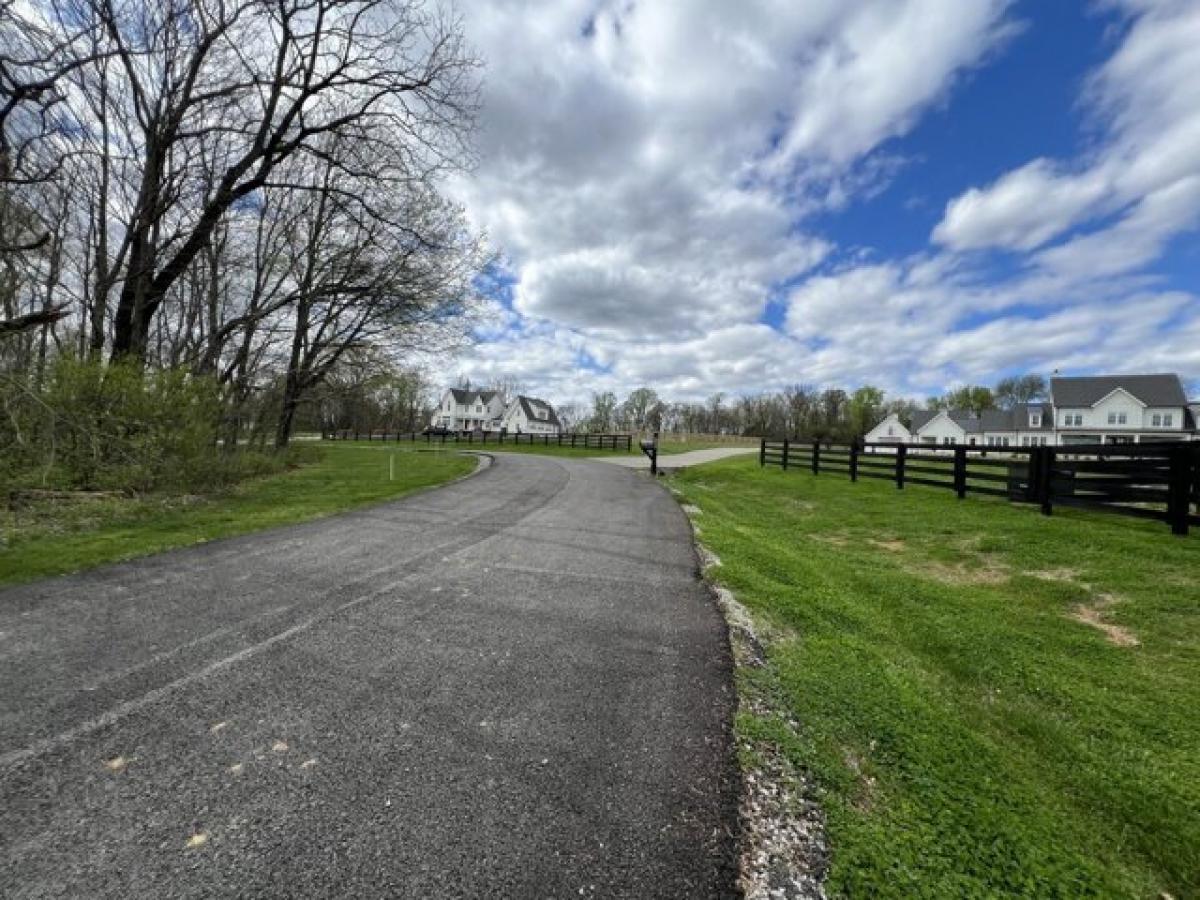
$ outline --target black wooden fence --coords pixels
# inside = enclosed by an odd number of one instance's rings
[[[483,444],[552,446],[630,452],[632,448],[632,434],[570,433],[548,434],[521,433],[500,431],[394,432],[340,430],[323,433],[322,438],[328,440],[364,440],[368,441],[424,443],[433,445],[458,444]]]
[[[1109,445],[1077,445],[997,448],[916,444],[865,445],[857,442],[845,446],[811,441],[761,440],[759,466],[777,465],[785,469],[804,469],[816,474],[827,472],[847,475],[851,481],[869,477],[893,482],[899,490],[910,484],[953,490],[960,500],[973,493],[1006,498],[1012,501],[1037,504],[1046,516],[1057,506],[1081,507],[1168,522],[1174,534],[1186,535],[1191,525],[1200,525],[1200,443],[1156,443]]]

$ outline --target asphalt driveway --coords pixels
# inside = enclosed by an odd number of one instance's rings
[[[641,475],[596,463],[512,454],[478,475],[448,487],[359,512],[0,591],[0,896],[705,897],[734,896],[737,786],[730,731],[733,700],[727,642],[719,613],[698,578],[687,520],[666,492]]]

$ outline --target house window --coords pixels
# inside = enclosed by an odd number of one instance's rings
[[[1003,446],[1007,447],[1010,446],[1010,438],[1005,436],[1002,440],[1003,444]]]
[[[1107,420],[1109,425],[1115,425],[1117,422],[1117,417],[1116,413],[1110,412]]]
[[[1172,427],[1173,423],[1173,414],[1165,414],[1163,417],[1163,423],[1164,427]]]
[[[1037,413],[1030,413],[1030,427],[1037,428],[1041,427],[1041,412]]]
[[[1025,447],[1029,446],[1030,442],[1029,436],[1022,436],[1022,446]]]
[[[1123,412],[1118,414],[1118,424],[1123,425],[1127,424],[1127,414]]]
[[[1162,414],[1152,414],[1152,427],[1162,427]]]

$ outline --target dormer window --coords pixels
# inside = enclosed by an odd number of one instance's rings
[[[1035,428],[1040,428],[1041,426],[1042,417],[1040,412],[1031,412],[1029,418],[1030,427]]]

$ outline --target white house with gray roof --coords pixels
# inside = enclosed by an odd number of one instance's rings
[[[497,391],[475,391],[467,389],[452,388],[445,391],[431,418],[431,426],[457,431],[480,430],[495,431],[500,429],[506,406],[503,395]]]
[[[969,445],[999,447],[1196,440],[1200,403],[1189,403],[1178,375],[1172,374],[1116,376],[1056,377],[1051,379],[1049,400],[976,414],[967,410],[917,411],[907,427],[893,414],[865,435],[867,443],[920,443],[934,445]]]
[[[543,400],[521,395],[509,403],[503,414],[500,427],[511,433],[525,433],[558,435],[562,429],[560,422],[551,404]]]

